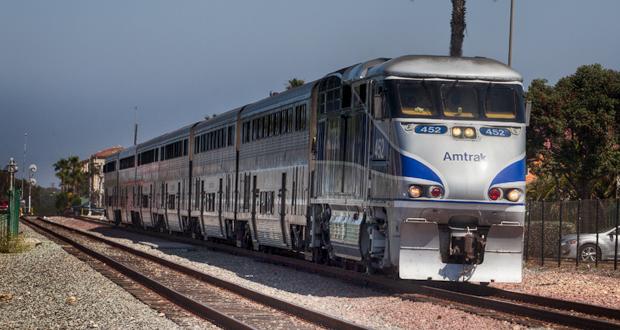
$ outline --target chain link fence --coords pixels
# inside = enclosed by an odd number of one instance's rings
[[[582,264],[593,265],[598,268],[599,264],[612,265],[615,271],[618,267],[619,251],[618,233],[620,223],[620,200],[616,199],[606,200],[552,201],[531,201],[527,202],[524,252],[525,260],[537,260],[542,266],[546,263],[557,263],[558,267],[564,263],[571,262],[578,266]]]

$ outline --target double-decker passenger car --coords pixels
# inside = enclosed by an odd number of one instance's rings
[[[111,220],[164,231],[182,232],[200,238],[226,240],[243,247],[256,249],[273,248],[295,251],[318,262],[335,261],[360,263],[368,270],[397,270],[402,279],[415,279],[517,282],[521,280],[521,268],[525,189],[525,132],[527,112],[523,107],[522,77],[509,67],[491,59],[430,56],[405,56],[393,59],[376,59],[338,70],[318,80],[196,123],[137,145],[109,158],[105,167],[107,213]]]

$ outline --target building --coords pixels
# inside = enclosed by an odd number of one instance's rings
[[[88,175],[89,190],[91,193],[91,200],[93,204],[92,207],[103,207],[104,185],[103,167],[105,163],[105,159],[110,156],[123,150],[124,148],[120,146],[115,146],[97,152],[91,155],[88,159],[82,160],[82,169],[84,173],[89,173],[92,168],[93,172],[93,175]]]

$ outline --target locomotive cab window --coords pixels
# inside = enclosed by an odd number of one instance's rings
[[[431,116],[435,115],[435,108],[432,101],[432,96],[430,90],[422,83],[404,83],[398,85],[400,108],[403,114],[414,116]]]
[[[487,118],[498,119],[515,119],[517,114],[517,107],[519,100],[518,96],[515,90],[507,86],[489,85],[486,95],[485,112]]]
[[[461,81],[405,81],[393,80],[386,83],[387,90],[386,97],[393,116],[398,117],[440,118],[470,120],[483,120],[524,122],[523,96],[522,87],[517,84]]]
[[[467,84],[462,84],[458,82],[455,82],[451,84],[443,84],[440,89],[441,93],[441,98],[443,102],[443,112],[446,117],[478,118],[479,116],[478,92],[475,87]]]

